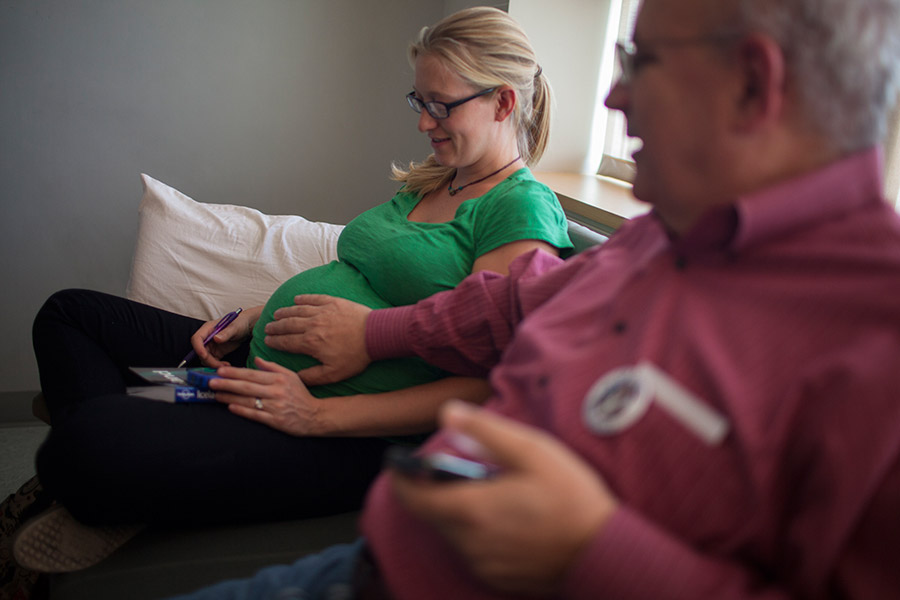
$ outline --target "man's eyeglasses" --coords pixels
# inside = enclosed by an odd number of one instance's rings
[[[409,93],[406,97],[408,104],[415,112],[420,113],[424,108],[432,118],[440,120],[448,117],[451,109],[479,97],[492,92],[497,88],[488,88],[468,97],[449,103],[437,101],[431,101],[425,102],[415,96],[415,91]]]
[[[632,41],[621,41],[616,43],[616,57],[620,71],[619,83],[628,84],[645,61],[656,59],[654,54],[639,50],[636,44]],[[739,32],[731,31],[684,38],[665,38],[653,40],[643,45],[653,48],[660,46],[685,46],[708,43],[719,43],[739,37],[744,34]]]

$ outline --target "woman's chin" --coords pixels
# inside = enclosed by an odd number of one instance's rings
[[[450,167],[457,166],[455,159],[455,155],[448,141],[436,143],[432,142],[433,153],[436,160],[440,165]]]

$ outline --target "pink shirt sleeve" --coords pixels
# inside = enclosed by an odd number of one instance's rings
[[[565,278],[568,269],[555,269],[565,262],[551,254],[535,250],[516,259],[510,266],[510,275],[506,277],[489,271],[482,271],[469,276],[454,289],[434,295],[414,305],[373,311],[366,322],[366,342],[368,354],[375,360],[401,356],[416,355],[435,365],[461,375],[484,376],[498,361],[503,350],[512,338],[515,328],[522,318],[561,287],[558,283],[544,281],[549,277],[553,279]]]
[[[683,543],[647,521],[627,507],[620,507],[569,572],[562,596],[572,600],[591,600],[602,597],[615,598],[622,600],[653,598],[660,598],[692,600],[697,598],[738,599],[785,599],[791,597],[782,590],[767,590],[756,581],[752,580],[744,565],[711,558],[697,553]]]

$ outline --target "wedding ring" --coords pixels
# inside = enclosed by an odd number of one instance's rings
[[[254,403],[255,407],[259,410],[263,410],[264,406],[262,400],[258,397],[254,399]]]

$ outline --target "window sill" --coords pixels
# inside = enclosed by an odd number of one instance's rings
[[[646,213],[649,209],[647,204],[637,201],[631,193],[631,185],[614,179],[602,176],[559,172],[534,172],[535,178],[550,187],[557,195],[563,208],[569,217],[608,235],[612,233],[627,220]]]

